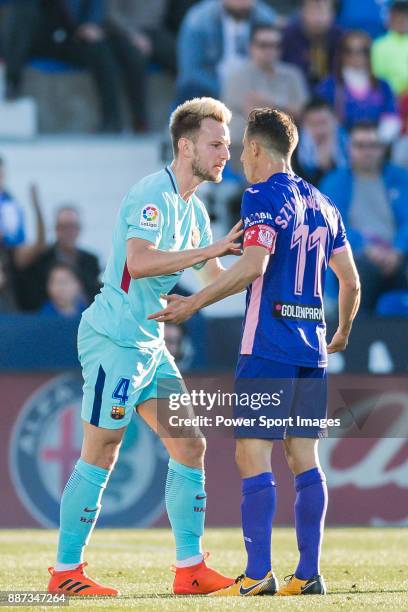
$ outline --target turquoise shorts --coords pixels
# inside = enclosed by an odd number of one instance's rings
[[[172,393],[184,393],[184,384],[174,359],[165,347],[154,353],[135,348],[119,346],[107,337],[96,332],[86,321],[82,319],[78,332],[78,354],[82,368],[84,383],[83,388],[82,419],[95,426],[110,429],[117,429],[127,426],[132,418],[133,410],[142,403],[149,399],[168,396]]]

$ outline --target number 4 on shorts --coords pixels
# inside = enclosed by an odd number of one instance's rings
[[[113,400],[118,400],[122,404],[126,404],[128,397],[128,391],[130,383],[130,379],[124,378],[122,376],[119,380],[112,395]]]

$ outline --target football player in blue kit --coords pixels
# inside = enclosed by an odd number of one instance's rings
[[[269,408],[280,418],[275,427],[266,428],[258,421],[249,427],[236,427],[236,459],[242,479],[242,528],[248,560],[245,572],[234,584],[213,594],[218,596],[249,596],[261,594],[293,595],[326,593],[326,586],[318,568],[327,502],[326,479],[318,460],[318,439],[326,434],[325,422],[327,414],[327,354],[345,350],[360,300],[359,279],[340,213],[332,202],[314,187],[292,172],[291,157],[298,142],[297,128],[289,116],[277,110],[265,108],[252,110],[245,132],[241,159],[247,180],[252,184],[243,194],[241,214],[244,225],[244,252],[239,261],[203,290],[189,297],[167,295],[167,307],[151,316],[158,321],[181,323],[202,308],[247,288],[246,308],[235,383],[237,391],[263,391],[277,382],[281,399],[279,408]],[[276,485],[271,463],[271,453],[274,440],[283,440],[288,465],[293,473],[296,498],[294,510],[296,533],[300,559],[295,571],[280,589],[272,569],[271,554],[272,526],[276,504]],[[328,265],[339,280],[339,324],[333,338],[327,346],[323,304],[323,291]],[[250,406],[241,406],[238,400],[234,408],[234,416],[251,418],[255,415]]]

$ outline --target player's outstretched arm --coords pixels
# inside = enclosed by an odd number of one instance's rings
[[[182,251],[166,251],[158,249],[149,241],[138,238],[130,238],[127,242],[127,265],[130,275],[133,279],[148,277],[168,275],[218,257],[229,254],[233,254],[237,255],[241,254],[241,247],[238,241],[243,231],[241,228],[243,221],[239,221],[230,231],[226,236],[212,244],[202,248],[193,249],[189,249]]]
[[[206,263],[201,269],[195,271],[200,281],[202,286],[206,286],[218,279],[220,275],[226,271],[219,258],[215,258],[208,261]]]
[[[212,283],[197,293],[187,297],[175,295],[163,296],[167,301],[168,304],[166,308],[149,316],[148,318],[157,320],[159,322],[166,322],[181,323],[189,318],[196,312],[204,307],[221,300],[229,296],[240,292],[257,278],[263,275],[266,269],[270,257],[270,253],[266,248],[258,246],[250,246],[244,249],[244,253],[240,259],[234,265],[219,276],[216,281]]]
[[[339,326],[330,343],[327,348],[329,353],[333,353],[345,350],[347,344],[353,321],[357,313],[360,302],[360,282],[351,249],[348,243],[345,250],[335,254],[331,258],[329,264],[339,280]]]

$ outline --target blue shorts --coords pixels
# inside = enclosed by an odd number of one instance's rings
[[[236,438],[283,439],[287,437],[316,438],[324,437],[328,434],[325,422],[327,418],[327,368],[315,368],[291,365],[250,355],[240,355],[237,365],[234,390],[237,395],[237,400],[234,405],[234,419],[240,419],[234,430]]]
[[[82,368],[84,383],[83,388],[82,419],[96,426],[109,429],[117,429],[127,426],[132,418],[133,410],[139,405],[149,399],[161,397],[168,397],[170,393],[181,393],[185,391],[180,373],[172,357],[166,348],[153,354],[136,348],[119,346],[107,337],[96,332],[86,320],[82,319],[78,332],[78,353]]]

